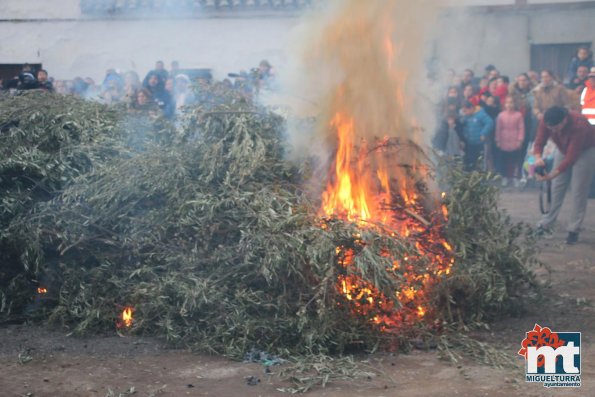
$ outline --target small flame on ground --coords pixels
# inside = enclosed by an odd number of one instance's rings
[[[133,320],[133,309],[130,307],[125,307],[121,315],[122,323],[126,328],[130,328],[132,326]]]
[[[40,294],[46,294],[48,292],[47,288],[42,287],[38,287],[37,289],[37,293]]]

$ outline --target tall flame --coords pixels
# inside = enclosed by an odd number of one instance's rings
[[[335,149],[334,161],[329,171],[328,182],[322,195],[321,216],[325,218],[335,217],[384,232],[390,231],[392,236],[408,240],[415,249],[411,256],[397,257],[388,252],[383,254],[391,259],[392,268],[386,270],[391,274],[398,274],[399,282],[405,286],[391,297],[385,295],[374,286],[360,277],[354,266],[354,257],[365,242],[354,236],[354,247],[337,246],[337,264],[343,268],[337,281],[336,289],[354,313],[365,316],[383,328],[398,328],[402,323],[428,318],[432,310],[427,306],[427,288],[438,278],[448,274],[454,262],[452,248],[442,235],[444,221],[448,214],[444,205],[429,206],[429,193],[421,186],[427,186],[427,168],[425,156],[418,143],[419,138],[407,105],[406,87],[409,75],[403,67],[404,48],[412,45],[403,40],[396,44],[393,39],[395,33],[403,33],[403,28],[395,25],[395,13],[398,9],[412,7],[396,0],[375,1],[345,0],[337,17],[328,24],[316,49],[318,53],[313,57],[323,64],[332,64],[337,71],[336,85],[330,94],[329,105],[323,118],[327,121],[322,127]]]

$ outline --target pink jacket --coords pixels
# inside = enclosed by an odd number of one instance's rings
[[[509,152],[517,150],[521,148],[525,135],[524,119],[522,113],[518,111],[510,111],[504,110],[498,115],[496,123],[495,139],[497,145],[501,150]]]

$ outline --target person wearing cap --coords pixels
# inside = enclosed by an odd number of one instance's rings
[[[568,234],[566,244],[575,244],[578,240],[580,228],[585,218],[590,185],[595,173],[595,128],[580,114],[555,105],[547,110],[539,124],[534,147],[535,163],[536,167],[544,167],[545,163],[542,158],[543,150],[548,139],[552,140],[558,149],[555,154],[553,168],[551,172],[542,176],[536,175],[537,179],[543,181],[552,180],[552,201],[550,211],[544,215],[538,224],[538,234],[547,231],[556,220],[559,214],[566,193],[570,186],[571,200],[571,211],[567,230]]]
[[[580,100],[581,109],[581,113],[587,118],[590,124],[595,125],[595,67],[592,67],[589,72],[587,81],[585,83],[585,87],[582,92]]]

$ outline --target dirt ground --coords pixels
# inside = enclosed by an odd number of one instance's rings
[[[540,278],[550,281],[549,294],[558,298],[543,307],[533,308],[521,318],[509,318],[492,325],[492,330],[479,335],[484,339],[498,342],[503,350],[519,361],[519,369],[498,370],[472,362],[465,362],[459,367],[439,359],[436,352],[415,351],[405,355],[377,354],[359,358],[378,370],[380,376],[332,384],[311,391],[306,395],[331,397],[450,396],[595,396],[595,350],[592,345],[595,326],[595,309],[592,305],[595,295],[595,200],[590,200],[589,211],[580,243],[574,246],[564,246],[564,225],[568,208],[564,208],[560,225],[554,236],[540,242],[540,259],[551,268],[551,273],[539,270]],[[82,339],[68,336],[64,333],[25,325],[0,326],[0,396],[64,397],[73,396],[186,396],[247,397],[287,396],[276,389],[287,386],[274,374],[266,374],[263,365],[235,362],[222,358],[169,350],[160,341],[153,339],[112,335]],[[547,389],[537,383],[527,384],[524,379],[523,359],[516,355],[525,334],[536,322],[555,331],[582,331],[582,387],[578,389]],[[539,216],[536,190],[508,191],[502,193],[501,204],[515,220],[535,223]],[[261,381],[250,386],[245,379],[252,376]]]

